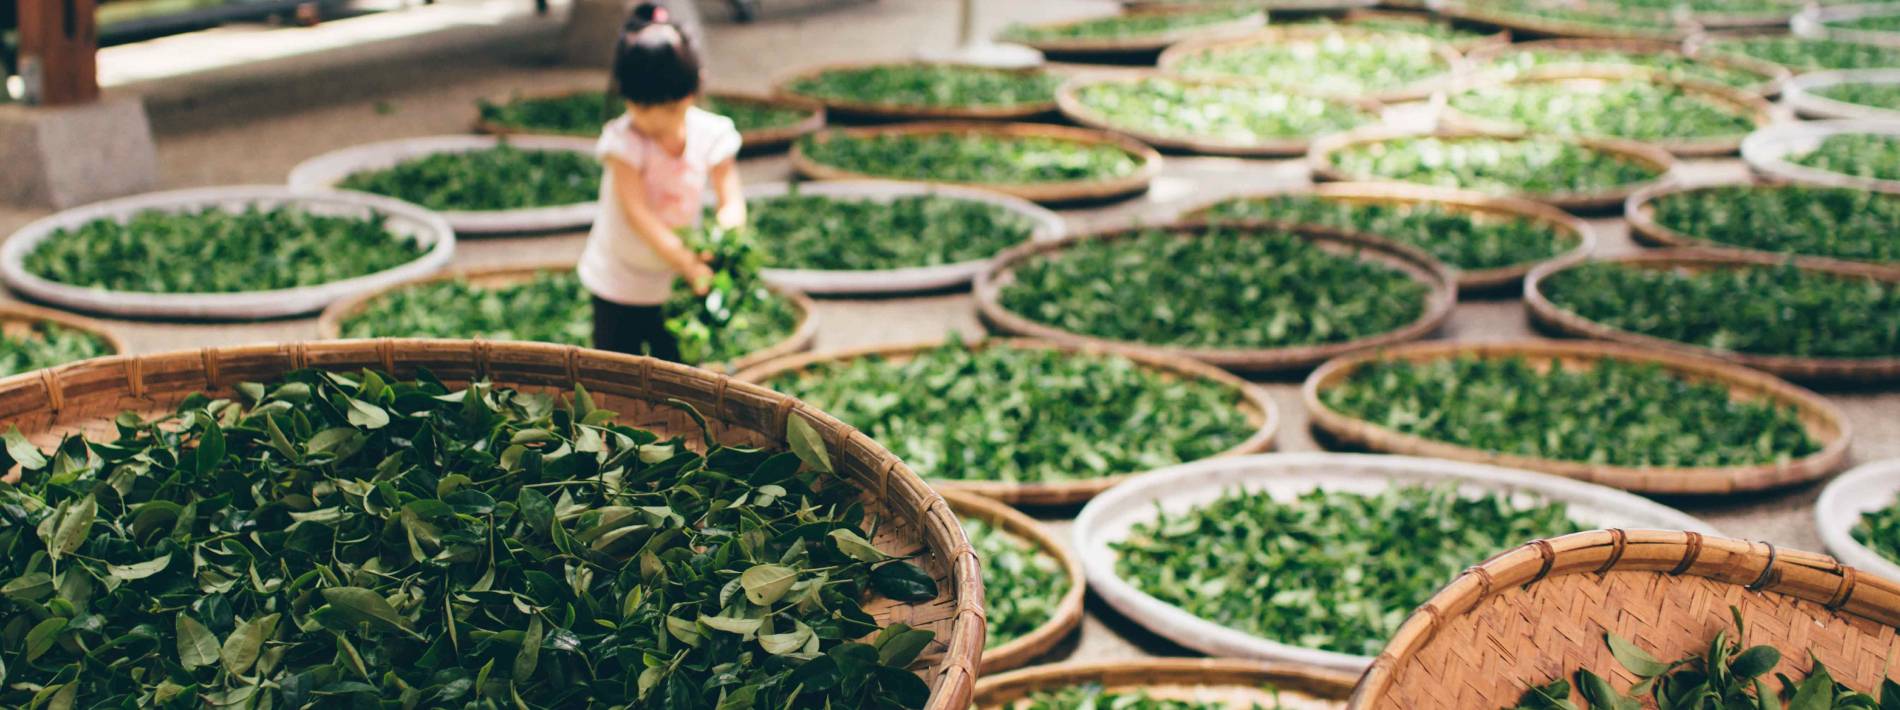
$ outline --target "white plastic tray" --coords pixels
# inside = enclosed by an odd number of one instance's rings
[[[1713,534],[1712,527],[1690,516],[1644,498],[1594,484],[1525,471],[1427,458],[1308,452],[1272,454],[1202,461],[1163,469],[1132,478],[1090,501],[1074,522],[1073,544],[1084,566],[1089,587],[1123,615],[1178,644],[1218,657],[1241,657],[1314,665],[1355,672],[1367,667],[1373,658],[1291,645],[1252,635],[1200,618],[1137,589],[1115,573],[1115,555],[1109,543],[1125,539],[1133,524],[1154,521],[1157,509],[1177,514],[1236,490],[1265,491],[1281,499],[1316,488],[1373,493],[1397,484],[1455,484],[1467,492],[1504,492],[1530,500],[1564,501],[1574,521],[1606,528],[1690,530]]]
[[[394,140],[355,146],[323,154],[300,163],[289,173],[288,182],[293,189],[305,192],[334,190],[336,184],[355,173],[389,168],[406,161],[438,153],[469,152],[492,148],[502,141],[519,148],[537,150],[567,150],[593,156],[595,140],[586,138],[524,135],[504,137],[471,135],[451,135]],[[576,204],[524,209],[479,211],[437,211],[458,233],[466,235],[539,233],[578,229],[590,226],[596,214],[597,201],[591,200]]]
[[[303,195],[283,186],[226,186],[151,193],[101,202],[66,210],[34,222],[14,233],[0,248],[0,281],[29,298],[77,310],[118,316],[187,319],[255,319],[290,316],[318,311],[338,299],[431,274],[447,265],[454,254],[455,233],[440,216],[404,201],[349,191]],[[319,285],[287,289],[226,293],[149,293],[105,290],[51,281],[26,271],[23,260],[38,244],[62,229],[72,229],[99,219],[123,220],[144,211],[186,212],[215,208],[236,212],[251,206],[267,209],[288,205],[319,215],[366,217],[377,213],[386,216],[385,227],[396,234],[412,238],[428,249],[418,259],[383,271]]]
[[[1900,110],[1875,107],[1845,102],[1821,96],[1814,92],[1820,89],[1843,84],[1900,84],[1900,69],[1884,68],[1874,69],[1826,71],[1800,74],[1783,85],[1783,102],[1802,117],[1816,119],[1894,120],[1900,120]]]
[[[1796,182],[1829,186],[1894,191],[1900,191],[1900,181],[1863,178],[1804,166],[1788,161],[1788,157],[1813,150],[1828,136],[1845,133],[1868,133],[1900,136],[1900,121],[1858,120],[1834,120],[1784,123],[1755,131],[1744,139],[1740,152],[1745,162],[1756,172],[1766,177]]]
[[[1855,20],[1875,16],[1900,15],[1900,8],[1888,3],[1865,3],[1850,5],[1811,5],[1790,19],[1790,28],[1795,36],[1818,39],[1829,39],[1864,44],[1900,47],[1900,32],[1875,30],[1853,29],[1835,26],[1830,23]]]
[[[1889,459],[1861,465],[1837,477],[1824,488],[1816,504],[1815,511],[1817,529],[1825,546],[1840,562],[1894,581],[1900,581],[1900,566],[1855,540],[1850,532],[1863,514],[1893,506],[1900,491],[1900,459]]]

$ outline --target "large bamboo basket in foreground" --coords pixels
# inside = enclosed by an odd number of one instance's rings
[[[1111,354],[1127,358],[1145,368],[1159,372],[1171,378],[1203,380],[1234,391],[1237,403],[1257,429],[1247,439],[1217,456],[1226,457],[1266,452],[1272,448],[1280,419],[1277,406],[1262,388],[1220,369],[1188,358],[1141,352],[1086,343],[1063,343],[1011,338],[992,338],[966,344],[970,348],[1002,347],[1049,349],[1078,354]],[[1141,471],[1130,471],[1094,479],[1032,483],[927,478],[937,489],[976,495],[1016,505],[1072,505],[1082,503]],[[736,373],[736,379],[769,386],[770,381],[825,365],[874,356],[890,360],[906,360],[944,343],[934,342],[875,346],[838,351],[791,356],[764,363]]]
[[[1695,495],[1717,495],[1783,487],[1824,477],[1843,466],[1852,436],[1851,425],[1840,408],[1815,393],[1775,377],[1711,358],[1603,342],[1530,340],[1474,343],[1434,342],[1415,343],[1334,359],[1313,372],[1304,383],[1302,397],[1314,428],[1339,444],[1380,452],[1431,457],[1541,471],[1641,493]],[[1401,432],[1337,411],[1323,402],[1322,393],[1344,382],[1360,369],[1375,362],[1395,360],[1426,362],[1464,356],[1484,358],[1523,357],[1540,366],[1552,360],[1565,367],[1587,367],[1603,358],[1655,364],[1674,376],[1692,382],[1715,382],[1728,388],[1735,399],[1771,401],[1792,408],[1820,450],[1808,456],[1790,461],[1725,467],[1681,468],[1618,466],[1516,455],[1478,449]]]
[[[1665,662],[1705,652],[1718,631],[1735,632],[1730,607],[1737,607],[1747,626],[1745,643],[1774,645],[1783,659],[1775,670],[1797,679],[1808,675],[1811,652],[1838,680],[1860,691],[1877,691],[1881,680],[1895,672],[1900,646],[1893,627],[1900,622],[1900,586],[1815,553],[1777,548],[1770,544],[1679,531],[1597,530],[1528,543],[1467,571],[1414,612],[1389,643],[1359,684],[1349,707],[1359,710],[1464,710],[1514,707],[1526,689],[1588,669],[1624,689],[1637,681],[1608,650],[1603,635],[1614,632]]]
[[[823,131],[803,139],[821,143],[840,136],[865,137],[884,135],[963,134],[985,133],[1001,138],[1046,138],[1086,145],[1112,145],[1130,154],[1139,164],[1134,172],[1126,176],[1105,179],[1015,183],[955,182],[931,179],[927,176],[899,176],[865,173],[816,161],[806,154],[803,141],[794,145],[791,155],[792,165],[799,174],[816,180],[875,179],[948,184],[987,189],[1038,203],[1065,203],[1110,199],[1144,192],[1160,171],[1162,158],[1155,149],[1131,138],[1096,130],[1043,124],[962,121],[920,123]]]
[[[1109,662],[1073,662],[1033,667],[999,675],[986,675],[978,685],[973,703],[980,710],[1007,710],[1034,693],[1081,685],[1097,685],[1109,692],[1130,693],[1141,691],[1156,699],[1220,703],[1227,707],[1285,707],[1291,710],[1339,707],[1352,691],[1356,678],[1353,674],[1314,667],[1249,660],[1206,658],[1155,658],[1133,661]]]
[[[901,462],[867,436],[792,398],[707,371],[652,359],[550,344],[447,340],[383,339],[242,346],[97,359],[0,380],[0,420],[19,427],[35,444],[50,448],[65,434],[83,432],[107,441],[115,437],[114,416],[128,410],[150,415],[170,412],[189,394],[203,392],[215,397],[236,397],[239,382],[271,380],[295,369],[312,368],[343,372],[372,368],[407,379],[426,369],[451,386],[482,380],[526,391],[564,394],[583,384],[601,407],[621,413],[621,423],[696,441],[699,427],[687,414],[663,405],[669,398],[685,401],[704,415],[713,436],[725,442],[777,448],[787,446],[784,432],[791,416],[803,418],[821,434],[841,477],[861,489],[867,518],[877,518],[875,545],[890,553],[910,556],[939,582],[940,596],[928,602],[904,606],[879,597],[865,608],[883,624],[900,622],[936,631],[937,637],[915,668],[932,687],[930,710],[965,710],[985,637],[979,565],[948,505]]]
[[[942,495],[959,518],[980,520],[999,531],[1027,543],[1056,562],[1062,569],[1069,585],[1052,617],[1033,631],[1000,645],[986,649],[982,654],[980,673],[991,674],[1027,665],[1050,651],[1080,625],[1084,614],[1085,574],[1079,559],[1061,542],[1041,527],[1033,518],[1005,504],[988,498],[955,491],[943,491]]]

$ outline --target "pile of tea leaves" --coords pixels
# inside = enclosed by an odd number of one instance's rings
[[[1271,221],[1317,225],[1382,237],[1419,248],[1462,270],[1495,269],[1531,263],[1559,256],[1577,247],[1579,236],[1556,228],[1552,224],[1525,217],[1483,212],[1446,203],[1366,200],[1331,197],[1315,193],[1290,193],[1259,197],[1240,197],[1217,203],[1197,213],[1202,218],[1216,220]]]
[[[1142,165],[1140,157],[1114,144],[1085,142],[1042,136],[1009,136],[981,131],[949,131],[925,133],[879,133],[860,136],[840,131],[802,137],[798,149],[813,162],[858,174],[904,180],[1009,185],[1079,181],[1107,181],[1134,175]]]
[[[90,332],[69,327],[47,320],[39,320],[26,325],[17,332],[0,332],[0,378],[75,361],[114,354],[110,344],[104,339]]]
[[[599,162],[591,155],[581,151],[525,149],[517,148],[503,141],[491,148],[457,152],[443,152],[406,160],[391,167],[350,174],[335,187],[393,197],[439,211],[499,211],[591,203],[598,198],[602,170]]]
[[[996,648],[1027,635],[1052,620],[1062,599],[1070,588],[1067,571],[1052,557],[1033,543],[981,519],[965,517],[960,523],[980,562],[985,589],[985,613],[987,624],[986,648]]]
[[[1650,202],[1652,217],[1659,226],[1722,246],[1780,253],[1880,263],[1900,262],[1900,241],[1893,238],[1900,233],[1900,195],[1859,189],[1796,185],[1729,185],[1708,187],[1662,195]]]

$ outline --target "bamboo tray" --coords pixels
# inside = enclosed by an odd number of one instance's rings
[[[1705,31],[1692,34],[1681,42],[1682,50],[1691,57],[1700,60],[1717,59],[1737,59],[1779,66],[1793,74],[1805,73],[1802,67],[1785,65],[1757,58],[1741,53],[1716,49],[1711,46],[1720,40],[1768,37],[1792,37],[1789,27],[1761,27],[1729,29],[1717,31]]]
[[[1622,141],[1585,138],[1547,138],[1576,144],[1647,166],[1659,174],[1654,178],[1589,192],[1539,193],[1517,193],[1499,196],[1519,198],[1573,211],[1603,210],[1621,206],[1629,195],[1649,185],[1667,181],[1675,171],[1676,161],[1668,152],[1656,147]],[[1445,129],[1425,133],[1397,128],[1377,127],[1328,136],[1317,139],[1307,157],[1308,166],[1316,180],[1350,182],[1355,181],[1410,185],[1414,183],[1372,175],[1356,175],[1343,172],[1333,164],[1331,158],[1335,153],[1361,144],[1382,142],[1398,138],[1431,136],[1447,140],[1485,137],[1520,140],[1545,139],[1521,134]]]
[[[443,153],[471,152],[493,148],[502,143],[529,150],[568,151],[593,157],[595,140],[572,137],[526,135],[515,137],[462,135],[399,139],[359,145],[326,153],[299,163],[289,174],[288,183],[293,190],[306,193],[339,191],[335,186],[353,174],[390,168],[407,161]],[[590,227],[598,210],[596,200],[572,204],[503,210],[460,210],[434,211],[460,235],[542,233]]]
[[[1350,27],[1368,21],[1385,19],[1390,20],[1407,20],[1430,24],[1435,23],[1458,24],[1447,18],[1441,17],[1425,12],[1416,12],[1388,9],[1353,9],[1339,20],[1339,24]],[[1512,39],[1509,29],[1497,29],[1496,31],[1477,37],[1461,40],[1447,42],[1450,46],[1468,59],[1471,52],[1497,47],[1510,45]],[[1385,3],[1381,3],[1381,7],[1385,7]],[[1371,31],[1387,31],[1375,29]]]
[[[1813,119],[1900,120],[1900,109],[1879,107],[1846,102],[1819,95],[1818,90],[1844,84],[1868,84],[1891,85],[1900,84],[1900,69],[1888,68],[1805,73],[1786,84],[1784,102],[1801,117]]]
[[[1233,708],[1261,707],[1291,710],[1332,710],[1342,707],[1357,678],[1353,675],[1332,670],[1237,659],[1190,658],[1153,658],[1134,661],[1106,662],[1071,662],[1040,666],[994,676],[986,675],[978,684],[973,701],[975,710],[1011,710],[1033,693],[1083,685],[1098,685],[1110,692],[1146,692],[1152,698],[1217,704]],[[1268,686],[1278,689],[1278,694],[1264,690]]]
[[[1775,120],[1772,105],[1761,97],[1712,83],[1669,80],[1650,72],[1625,70],[1611,67],[1552,67],[1531,70],[1509,78],[1476,82],[1457,91],[1452,95],[1482,88],[1540,83],[1554,83],[1573,88],[1579,93],[1596,90],[1618,80],[1647,80],[1653,84],[1672,86],[1709,104],[1719,106],[1727,113],[1747,118],[1755,130],[1769,125]],[[1721,136],[1643,140],[1606,135],[1582,137],[1603,140],[1616,140],[1656,147],[1679,157],[1717,157],[1737,153],[1747,132]],[[1441,124],[1451,129],[1506,133],[1531,131],[1525,125],[1470,116],[1448,106],[1441,118]]]
[[[1660,184],[1638,191],[1627,200],[1624,212],[1633,239],[1646,246],[1691,249],[1703,252],[1772,255],[1781,260],[1792,260],[1803,264],[1850,267],[1860,269],[1890,271],[1900,276],[1900,263],[1863,262],[1831,257],[1756,250],[1727,244],[1684,233],[1659,223],[1655,216],[1655,203],[1671,196],[1728,187],[1772,186],[1777,183],[1748,179],[1736,179],[1723,181],[1688,184]]]
[[[809,113],[803,120],[783,126],[741,131],[742,152],[760,152],[784,147],[797,138],[822,128],[825,121],[823,105],[799,99],[770,97],[738,92],[708,91],[707,97],[733,102],[804,110]],[[595,137],[601,132],[598,128],[582,132],[537,131],[530,129],[522,129],[489,121],[478,116],[473,126],[474,132],[485,135],[520,136],[533,135]],[[494,103],[525,99],[561,98],[584,93],[599,93],[590,89],[523,92],[493,99]]]
[[[1115,76],[1079,77],[1067,80],[1058,91],[1057,102],[1063,115],[1075,123],[1091,128],[1123,134],[1148,145],[1160,148],[1205,154],[1249,157],[1290,156],[1304,154],[1309,148],[1313,136],[1266,137],[1250,141],[1233,141],[1182,133],[1163,134],[1119,125],[1115,119],[1082,102],[1078,93],[1090,86],[1113,83],[1130,84],[1152,79],[1202,86],[1253,87],[1263,94],[1283,92],[1240,79],[1174,76],[1143,72],[1138,74]],[[1384,107],[1376,101],[1315,97],[1339,108],[1356,112],[1365,118],[1364,125],[1374,125],[1381,121]]]
[[[1251,5],[1257,5],[1271,14],[1316,14],[1344,12],[1353,9],[1374,7],[1378,0],[1121,0],[1122,6],[1130,10],[1143,11],[1167,8],[1178,9],[1203,9],[1231,7],[1244,1]]]
[[[834,71],[880,67],[932,64],[930,61],[868,61],[831,63],[805,68],[782,77],[774,82],[773,97],[821,104],[830,116],[885,120],[1020,120],[1051,113],[1057,109],[1054,99],[1014,105],[934,106],[828,98],[801,94],[793,89],[797,82]],[[1023,75],[1038,75],[1048,73],[1042,68],[1002,69],[976,67],[989,71],[998,71]]]
[[[1483,343],[1417,343],[1336,359],[1316,370],[1305,382],[1301,393],[1314,428],[1339,444],[1383,452],[1501,465],[1559,475],[1646,494],[1693,495],[1723,495],[1783,487],[1824,477],[1843,466],[1852,436],[1851,425],[1839,408],[1815,393],[1772,376],[1712,358],[1603,342],[1526,339]],[[1796,409],[1809,434],[1824,448],[1812,455],[1787,462],[1725,467],[1682,468],[1613,466],[1492,452],[1403,433],[1338,412],[1323,402],[1321,395],[1367,365],[1381,360],[1433,361],[1463,356],[1555,359],[1567,367],[1582,367],[1604,358],[1656,364],[1684,380],[1725,384],[1736,399],[1771,400]]]
[[[926,291],[967,286],[988,262],[986,258],[932,266],[920,266],[881,270],[840,270],[765,268],[761,275],[774,285],[808,294],[885,294]],[[969,188],[878,180],[860,181],[830,181],[797,185],[799,195],[887,202],[901,197],[927,195],[992,204],[1028,220],[1035,225],[1030,241],[1054,240],[1067,233],[1067,224],[1060,215],[1026,200],[999,193]],[[791,183],[753,183],[744,189],[748,200],[771,199],[789,194],[793,187]]]
[[[1232,390],[1239,400],[1238,404],[1256,429],[1247,439],[1216,457],[1230,457],[1263,452],[1272,449],[1281,418],[1277,406],[1262,388],[1219,369],[1191,359],[1087,344],[1075,344],[1011,338],[989,338],[966,345],[971,348],[1001,347],[1054,350],[1079,355],[1113,355],[1127,358],[1144,367],[1176,378],[1205,380]],[[1139,473],[1130,472],[1093,479],[1042,483],[1008,483],[991,481],[927,478],[931,485],[942,491],[981,496],[1014,505],[1055,506],[1081,504]],[[753,366],[734,375],[737,379],[768,386],[772,380],[816,367],[872,356],[898,361],[908,360],[918,353],[944,345],[940,340],[932,342],[876,346],[786,357]]]
[[[1047,532],[1032,518],[1003,503],[979,496],[938,488],[955,515],[962,519],[977,519],[1006,534],[1029,544],[1050,557],[1063,569],[1069,586],[1050,619],[1029,633],[1003,644],[982,651],[980,674],[991,674],[1027,665],[1050,651],[1079,626],[1083,618],[1086,579],[1080,562],[1063,543]]]
[[[1460,211],[1503,218],[1523,218],[1541,223],[1576,240],[1575,247],[1548,260],[1486,269],[1456,271],[1459,294],[1493,291],[1521,284],[1523,278],[1533,267],[1546,262],[1565,262],[1581,260],[1595,249],[1595,235],[1586,223],[1564,211],[1541,203],[1468,191],[1409,184],[1344,182],[1326,183],[1305,187],[1238,195],[1198,204],[1181,213],[1179,219],[1205,221],[1212,206],[1235,199],[1254,199],[1293,194],[1310,193],[1321,197],[1356,203],[1412,204],[1433,203]]]
[[[1436,459],[1302,451],[1206,461],[1162,469],[1137,478],[1093,500],[1080,514],[1073,525],[1074,545],[1087,572],[1091,589],[1120,613],[1153,632],[1202,653],[1293,663],[1357,673],[1374,660],[1365,656],[1309,648],[1246,633],[1197,616],[1142,591],[1117,573],[1113,543],[1125,539],[1134,525],[1155,521],[1158,511],[1176,515],[1239,490],[1267,493],[1282,501],[1315,488],[1369,494],[1404,485],[1454,486],[1468,494],[1491,493],[1522,501],[1536,500],[1565,503],[1573,520],[1586,525],[1649,527],[1714,532],[1706,523],[1645,498],[1609,488],[1526,471]]]
[[[1900,354],[1874,358],[1815,357],[1757,354],[1715,349],[1619,329],[1584,317],[1549,300],[1541,289],[1542,281],[1577,264],[1542,266],[1528,274],[1523,295],[1534,325],[1557,333],[1728,360],[1759,371],[1797,380],[1873,382],[1900,378]],[[1754,266],[1771,267],[1787,263],[1785,255],[1682,249],[1643,252],[1609,258],[1609,262],[1645,269],[1702,271],[1712,269],[1730,269]],[[1900,273],[1894,269],[1842,263],[1824,265],[1811,262],[1798,265],[1803,270],[1874,279],[1892,285],[1900,285]]]
[[[998,35],[997,40],[1028,46],[1047,55],[1142,55],[1155,54],[1176,43],[1190,39],[1235,37],[1249,34],[1266,26],[1268,21],[1265,12],[1257,12],[1230,21],[1185,28],[1159,33],[1110,38],[1081,38],[1033,40],[1017,38],[1007,31]],[[1083,19],[1030,25],[1028,29],[1056,29],[1102,18],[1092,17]],[[1192,10],[1170,9],[1141,10],[1133,14],[1187,12]]]
[[[1529,686],[1571,676],[1579,667],[1594,671],[1620,689],[1636,680],[1609,652],[1603,635],[1613,631],[1658,658],[1670,660],[1707,652],[1718,631],[1735,632],[1730,606],[1737,607],[1747,626],[1747,643],[1777,646],[1783,659],[1774,670],[1798,678],[1808,674],[1810,652],[1840,680],[1858,689],[1874,689],[1894,668],[1896,624],[1900,624],[1900,585],[1819,554],[1692,532],[1611,529],[1585,532],[1524,544],[1466,572],[1413,614],[1360,682],[1349,707],[1358,710],[1446,710],[1513,706]]]
[[[452,270],[438,275],[395,284],[333,304],[324,310],[317,321],[318,337],[325,340],[339,340],[343,323],[362,312],[376,301],[402,290],[447,281],[464,281],[473,285],[494,288],[526,282],[543,273],[556,272],[572,272],[575,266],[570,260],[529,265]],[[816,335],[818,326],[814,305],[808,297],[796,291],[773,288],[786,297],[800,314],[798,323],[791,335],[764,349],[744,356],[730,363],[710,363],[699,366],[714,371],[729,372],[809,349]]]
[[[355,192],[300,193],[278,185],[210,187],[151,193],[104,201],[62,211],[26,225],[0,245],[0,279],[21,296],[75,310],[123,317],[186,320],[246,320],[292,316],[318,311],[339,299],[436,272],[452,261],[456,236],[448,223],[435,213],[395,199]],[[95,220],[106,219],[123,222],[140,213],[150,211],[178,213],[217,209],[234,212],[250,208],[268,209],[290,206],[313,214],[362,218],[381,216],[389,233],[412,239],[425,251],[414,260],[382,271],[312,286],[228,293],[159,293],[106,290],[48,280],[27,270],[24,260],[38,245],[60,231],[76,229]]]
[[[1089,145],[1113,145],[1131,154],[1140,164],[1132,175],[1109,179],[1010,184],[966,183],[899,178],[861,173],[820,163],[806,156],[802,145],[794,146],[791,156],[793,167],[799,174],[817,180],[880,179],[953,185],[986,189],[1042,204],[1055,204],[1111,199],[1145,192],[1160,170],[1163,158],[1153,148],[1129,138],[1095,130],[1029,123],[930,122],[878,127],[842,129],[815,133],[809,140],[823,142],[839,135],[862,137],[882,135],[913,135],[939,133],[984,133],[1003,138],[1041,137]]]
[[[106,346],[107,355],[122,354],[128,350],[123,340],[103,323],[61,311],[19,303],[0,303],[0,335],[18,338],[34,337],[34,327],[43,322],[49,322],[69,330],[83,332],[96,338]]]
[[[1239,38],[1189,40],[1175,45],[1162,52],[1158,60],[1159,69],[1165,73],[1180,76],[1206,76],[1184,74],[1179,67],[1188,57],[1214,51],[1223,51],[1247,45],[1265,44],[1276,45],[1315,42],[1333,35],[1342,35],[1359,41],[1378,42],[1383,37],[1389,42],[1391,34],[1337,26],[1295,26],[1283,28],[1271,28]],[[1444,65],[1444,72],[1410,85],[1362,95],[1342,96],[1338,98],[1364,99],[1384,103],[1394,103],[1424,99],[1442,90],[1451,80],[1465,69],[1466,64],[1461,54],[1449,45],[1417,37],[1406,39],[1431,43],[1434,52]],[[1245,80],[1249,77],[1231,77]]]
[[[0,418],[19,427],[35,444],[46,448],[72,432],[115,438],[114,416],[128,410],[151,416],[171,412],[187,395],[203,392],[213,397],[237,398],[239,383],[272,379],[307,366],[341,373],[371,367],[406,380],[425,370],[455,387],[479,380],[532,392],[563,395],[584,384],[601,407],[619,412],[623,423],[697,441],[695,418],[664,404],[673,399],[692,405],[709,422],[710,434],[730,443],[778,448],[786,446],[786,424],[794,415],[813,425],[829,452],[840,477],[861,489],[867,516],[878,519],[873,544],[890,553],[911,558],[939,581],[939,597],[913,605],[876,598],[865,609],[882,624],[900,622],[938,632],[914,669],[931,686],[930,710],[965,710],[985,635],[979,565],[949,506],[890,453],[859,432],[795,400],[703,370],[651,359],[550,344],[447,340],[378,339],[207,348],[150,355],[102,358],[0,380]]]
[[[1859,177],[1797,164],[1787,158],[1815,150],[1824,139],[1837,134],[1865,133],[1900,137],[1900,123],[1885,121],[1853,120],[1833,120],[1786,123],[1758,130],[1744,139],[1741,149],[1743,159],[1759,175],[1792,182],[1893,192],[1900,192],[1900,180]]]
[[[1233,371],[1255,373],[1305,369],[1339,354],[1418,339],[1432,332],[1448,318],[1457,300],[1457,280],[1452,270],[1419,250],[1367,235],[1348,233],[1316,226],[1263,222],[1235,222],[1221,226],[1239,232],[1284,232],[1312,241],[1330,252],[1348,254],[1393,268],[1429,289],[1422,313],[1415,321],[1399,329],[1346,342],[1271,348],[1192,348],[1119,341],[1070,332],[1035,321],[1005,308],[1000,301],[1001,290],[1013,282],[1016,266],[1031,259],[1044,257],[1089,240],[1129,239],[1150,230],[1142,227],[1071,236],[1057,241],[1024,245],[1003,253],[977,279],[973,288],[981,318],[995,329],[1008,334],[1044,339],[1065,345],[1095,347],[1190,359]],[[1205,238],[1213,226],[1202,222],[1180,222],[1161,228],[1186,238]]]
[[[1894,506],[1900,491],[1900,459],[1886,459],[1861,465],[1831,480],[1822,491],[1814,509],[1816,528],[1828,551],[1845,563],[1890,580],[1900,580],[1900,565],[1856,540],[1852,533],[1864,514],[1878,511]]]
[[[1444,0],[1435,4],[1432,9],[1439,14],[1455,19],[1507,29],[1517,38],[1641,39],[1681,41],[1703,28],[1692,20],[1677,20],[1669,30],[1656,30],[1634,27],[1602,26],[1518,13],[1502,12],[1460,0]],[[1630,14],[1630,10],[1617,10],[1611,14]]]
[[[1811,5],[1792,17],[1789,25],[1794,35],[1806,38],[1823,39],[1900,48],[1900,31],[1857,29],[1835,26],[1835,22],[1857,20],[1872,17],[1885,17],[1900,15],[1900,9],[1880,3],[1868,3],[1848,5]]]
[[[1715,54],[1707,57],[1695,57],[1689,54],[1680,42],[1636,39],[1547,39],[1485,48],[1471,52],[1466,58],[1481,70],[1484,65],[1515,53],[1542,50],[1556,52],[1610,52],[1634,54],[1677,55],[1714,67],[1751,73],[1764,77],[1761,82],[1737,90],[1765,98],[1774,98],[1792,75],[1786,67],[1740,55]],[[1588,68],[1607,66],[1651,73],[1669,79],[1662,70],[1636,65],[1586,61],[1567,64],[1554,64],[1547,67]]]

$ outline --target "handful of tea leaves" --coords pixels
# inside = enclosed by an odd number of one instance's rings
[[[667,329],[678,339],[682,360],[691,363],[723,362],[767,347],[797,329],[798,313],[789,300],[770,290],[761,276],[762,258],[747,233],[707,223],[697,230],[686,233],[687,243],[695,252],[712,254],[708,264],[714,275],[708,294],[697,296],[683,279],[676,280],[673,294],[664,305]]]

